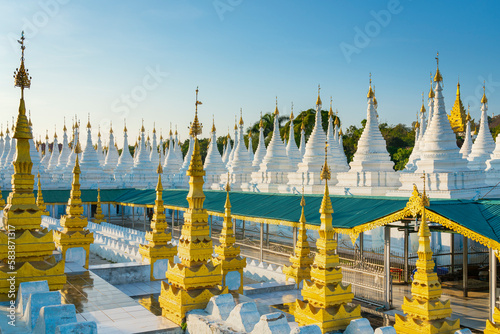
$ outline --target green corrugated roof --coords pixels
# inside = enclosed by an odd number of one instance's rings
[[[500,200],[441,200],[433,199],[430,204],[429,209],[475,232],[500,243]],[[388,197],[331,196],[334,211],[332,224],[336,228],[352,228],[375,220],[391,214],[404,208],[408,198]],[[300,195],[239,192],[231,192],[230,197],[233,215],[282,221],[297,222],[300,216]],[[155,190],[133,189],[101,189],[101,199],[102,203],[111,202],[139,205],[153,205],[156,195]],[[319,226],[320,220],[319,209],[323,195],[305,195],[306,204],[305,215],[308,224]],[[224,206],[226,195],[224,191],[205,190],[206,199],[203,206],[209,211],[223,214]],[[163,190],[163,199],[166,205],[171,207],[188,208],[187,189]],[[59,204],[68,202],[70,190],[43,190],[44,201],[48,204],[55,203]],[[97,197],[97,190],[84,189],[81,196],[83,202],[95,202]],[[2,194],[5,200],[9,192],[3,190]]]

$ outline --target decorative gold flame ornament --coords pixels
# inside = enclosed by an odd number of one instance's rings
[[[284,266],[283,271],[286,276],[286,279],[293,278],[296,282],[298,289],[302,280],[306,280],[310,279],[310,272],[313,259],[310,255],[310,247],[307,238],[307,230],[305,225],[306,221],[304,213],[305,202],[304,195],[304,191],[302,191],[302,197],[300,203],[302,208],[299,223],[299,228],[297,240],[294,253],[289,259],[292,265],[288,266]]]
[[[82,247],[86,252],[85,268],[88,270],[90,246],[94,241],[93,233],[89,232],[86,228],[88,224],[88,220],[83,214],[84,211],[81,199],[81,193],[79,179],[81,173],[78,155],[82,151],[78,140],[75,147],[76,160],[73,170],[73,176],[72,187],[69,200],[66,209],[66,215],[61,217],[61,226],[63,227],[63,231],[54,231],[54,240],[58,249],[62,252],[64,260],[66,257],[67,249]]]
[[[97,197],[96,210],[94,214],[94,217],[93,222],[97,224],[99,224],[106,221],[103,214],[101,205],[100,188],[98,188],[97,191]]]
[[[460,84],[458,81],[457,86],[456,99],[453,106],[449,116],[448,114],[448,119],[452,128],[455,133],[464,133],[466,128],[466,119],[467,115],[460,96]]]
[[[408,334],[419,333],[440,334],[442,333],[451,334],[460,329],[460,319],[453,320],[449,319],[452,313],[450,304],[450,300],[443,302],[439,299],[442,294],[441,284],[434,269],[435,264],[432,258],[433,253],[430,246],[430,239],[431,233],[428,226],[425,207],[429,205],[429,200],[425,192],[425,173],[424,175],[424,191],[417,203],[421,216],[421,222],[418,234],[419,238],[418,259],[416,263],[417,270],[414,276],[411,289],[412,295],[411,299],[405,296],[402,309],[406,316],[396,314],[396,321],[394,327],[398,334],[406,333]],[[414,192],[418,192],[415,185]]]
[[[12,190],[7,199],[7,204],[4,209],[4,226],[0,232],[0,300],[6,300],[12,280],[7,282],[7,278],[15,277],[16,291],[20,283],[30,281],[47,280],[50,290],[60,290],[66,282],[66,277],[64,273],[64,261],[57,262],[52,254],[55,248],[51,232],[40,227],[42,212],[36,203],[33,191],[34,179],[32,172],[32,162],[30,156],[30,148],[29,139],[33,139],[26,113],[24,97],[24,89],[30,87],[31,79],[24,64],[24,32],[19,41],[22,51],[21,64],[14,74],[15,86],[21,88],[21,96],[17,120],[13,136],[16,140],[16,151],[14,165],[14,173],[11,178]],[[12,251],[15,246],[15,255]]]
[[[325,188],[320,210],[321,225],[319,231],[319,237],[316,243],[318,251],[310,270],[311,280],[305,280],[301,291],[304,301],[296,300],[294,313],[295,319],[300,326],[315,324],[319,326],[323,333],[344,329],[349,325],[350,321],[361,317],[361,310],[359,305],[355,306],[348,305],[354,297],[350,284],[342,285],[342,271],[339,261],[339,256],[335,254],[337,242],[334,238],[335,232],[332,225],[332,217],[333,209],[329,194],[328,181],[331,177],[330,170],[327,164],[327,145],[325,145],[325,162],[320,175],[321,179],[325,181]]]
[[[196,89],[195,116],[190,129],[190,135],[194,137],[194,148],[187,174],[190,178],[187,199],[189,206],[184,215],[184,223],[178,245],[178,256],[181,263],[169,263],[166,275],[168,283],[162,282],[161,294],[159,298],[159,302],[162,309],[162,315],[179,325],[183,323],[187,311],[205,308],[211,296],[227,293],[228,289],[220,286],[222,279],[221,266],[212,264],[213,245],[209,234],[208,213],[203,207],[205,196],[203,192],[203,177],[205,173],[200,153],[200,147],[197,135],[201,134],[202,127],[198,120],[197,107],[202,104],[198,99],[198,89]]]
[[[494,323],[492,322],[488,319],[486,321],[486,327],[484,331],[484,334],[500,334],[500,309],[496,308],[495,306],[493,317]]]
[[[221,265],[222,271],[222,285],[226,287],[226,276],[228,272],[235,271],[239,272],[240,276],[240,285],[237,291],[241,294],[243,294],[243,270],[246,266],[246,258],[240,256],[240,247],[235,245],[236,240],[234,234],[233,223],[231,215],[231,206],[229,196],[230,189],[229,180],[225,187],[226,192],[225,213],[223,220],[223,227],[219,239],[220,245],[215,247],[215,252],[216,256],[213,257],[212,262],[216,265]],[[229,172],[228,174],[228,181],[229,179]]]
[[[177,247],[171,244],[171,234],[166,231],[168,225],[166,220],[164,203],[162,197],[163,188],[162,185],[161,176],[163,172],[162,167],[160,162],[157,169],[158,177],[158,182],[156,188],[156,197],[153,216],[151,222],[151,232],[146,232],[145,240],[149,241],[147,245],[140,245],[139,252],[141,255],[143,260],[147,259],[150,264],[151,269],[150,274],[151,280],[156,280],[153,274],[154,268],[154,263],[158,260],[168,259],[169,263],[173,263],[174,257],[177,253]]]

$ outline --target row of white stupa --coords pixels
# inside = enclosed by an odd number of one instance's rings
[[[500,192],[495,186],[500,178],[500,139],[496,146],[487,124],[487,100],[484,94],[482,99],[480,129],[473,144],[469,122],[466,130],[465,141],[461,149],[456,145],[456,137],[447,118],[442,91],[442,76],[437,68],[428,101],[429,117],[427,122],[423,105],[420,114],[420,125],[416,134],[415,146],[405,170],[396,172],[386,148],[386,143],[379,129],[376,98],[370,83],[367,99],[367,121],[351,163],[347,163],[338,124],[333,124],[333,113],[330,111],[327,134],[322,128],[321,115],[322,102],[318,93],[314,128],[306,144],[303,128],[299,147],[295,144],[292,112],[289,138],[285,145],[279,133],[278,110],[276,105],[272,138],[266,149],[262,125],[260,129],[259,144],[254,154],[251,144],[247,149],[243,137],[243,121],[240,117],[239,129],[235,129],[234,148],[228,140],[221,157],[216,144],[216,128],[212,127],[210,143],[204,165],[206,174],[205,188],[221,189],[229,177],[232,188],[240,191],[296,193],[303,188],[306,193],[322,193],[322,182],[319,177],[325,158],[325,143],[328,142],[327,155],[332,174],[331,194],[348,195],[409,196],[414,184],[422,185],[425,174],[426,187],[431,197],[442,198],[478,198],[483,196],[496,197]],[[168,140],[172,148],[160,153],[150,148],[163,147],[162,142],[158,146],[155,130],[150,146],[145,138],[144,125],[134,156],[126,148],[119,156],[111,129],[107,153],[103,155],[102,145],[99,137],[96,150],[92,144],[90,122],[87,126],[87,137],[81,157],[82,188],[154,188],[156,181],[156,168],[162,158],[165,188],[188,188],[186,172],[189,165],[193,147],[191,140],[189,149],[183,160],[177,135],[173,138],[171,132]],[[35,171],[40,170],[43,189],[69,188],[75,153],[68,144],[65,128],[61,152],[56,149],[40,158],[39,153],[31,140],[31,155]],[[7,132],[4,142],[0,137],[0,176],[3,188],[10,188],[9,180],[12,173],[13,144]],[[74,127],[74,143],[78,142],[79,128]],[[128,148],[127,130],[125,127],[123,147]],[[58,147],[56,135],[53,147]]]

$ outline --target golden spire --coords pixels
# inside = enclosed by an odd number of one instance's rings
[[[303,118],[301,126],[301,130],[305,130],[305,127],[304,118]]]
[[[342,136],[343,135],[342,128],[340,128],[339,131],[339,136]]]
[[[211,132],[216,132],[215,122],[214,119],[214,114],[213,116],[213,123],[212,127]]]
[[[31,111],[29,109],[29,115],[28,124],[31,128],[32,126],[31,115]]]
[[[4,136],[3,131],[3,125],[4,124],[0,125],[0,137],[3,137]]]
[[[424,104],[424,94],[422,91],[422,105],[420,111],[421,113],[425,113],[426,111]]]
[[[330,96],[330,107],[328,115],[329,117],[333,117],[333,113],[332,104],[333,103],[332,96]]]
[[[340,124],[340,123],[338,115],[338,110],[336,110],[336,115],[335,113],[336,119],[335,117],[334,125],[339,126]]]
[[[251,140],[252,136],[252,132],[250,131],[249,130],[247,137],[248,135],[248,139]]]
[[[112,125],[112,121],[110,121],[110,134],[114,133],[113,132]]]
[[[328,142],[325,142],[325,161],[321,171],[320,178],[326,182],[331,179],[331,176],[330,169],[327,164],[327,158]]]
[[[153,134],[157,133],[156,132],[155,123],[154,121]]]
[[[466,121],[469,122],[470,122],[471,119],[469,109],[470,111],[470,104],[468,104],[467,112]]]
[[[367,98],[373,98],[375,96],[372,88],[372,81],[371,76],[372,76],[370,72],[369,77],[369,91],[367,95]]]
[[[144,119],[142,119],[142,121],[141,132],[145,132],[144,123]]]
[[[90,113],[89,112],[88,117],[87,129],[91,129],[90,117]]]
[[[46,131],[46,137],[45,138],[47,142],[49,140],[48,131],[47,129]]]
[[[54,128],[55,126],[54,138],[57,138],[57,132],[56,134],[57,130],[57,126],[55,124]]]
[[[277,95],[276,98],[276,104],[275,108],[274,115],[277,116],[279,115],[278,104],[277,99]]]
[[[485,94],[485,84],[483,81],[483,95],[481,101],[482,104],[489,102],[488,101]]]
[[[430,99],[435,97],[435,95],[433,87],[433,75],[431,71],[430,73],[430,90],[428,96],[429,100]]]
[[[263,122],[262,113],[261,111],[260,116],[259,128],[263,128],[264,127]]]
[[[15,87],[20,87],[21,89],[21,98],[23,101],[24,97],[24,88],[28,88],[29,90],[31,83],[31,78],[27,69],[25,69],[24,60],[24,51],[26,47],[25,48],[24,42],[25,38],[24,36],[24,32],[23,30],[20,40],[18,40],[18,42],[21,46],[22,53],[21,60],[21,64],[19,68],[16,68],[16,71],[14,73],[15,83]],[[25,109],[24,111],[24,116],[25,114]]]
[[[237,116],[235,114],[235,119],[234,130],[237,130],[238,129],[237,124],[238,124],[237,120]]]
[[[459,99],[460,97],[460,84],[458,79],[457,84],[457,88],[456,95]]]
[[[36,203],[42,213],[42,215],[46,215],[48,216],[50,215],[48,211],[46,210],[46,206],[43,199],[42,189],[41,188],[40,174],[38,171],[37,178],[37,196]]]
[[[98,186],[97,193],[97,197],[96,210],[94,214],[94,223],[99,224],[106,221],[104,218],[104,214],[102,213],[101,202],[100,189]]]
[[[65,116],[63,119],[63,132],[66,132],[67,130],[65,120]]]
[[[435,57],[437,64],[437,68],[436,73],[434,77],[434,81],[436,82],[440,82],[443,81],[442,75],[441,74],[439,70],[439,52],[437,52],[437,56]]]
[[[198,94],[199,90],[197,86],[196,92],[195,111],[195,115],[194,120],[191,124],[191,126],[189,134],[194,137],[196,137],[202,133],[202,126],[199,121],[198,118],[198,111],[197,113],[198,105],[202,105],[202,102],[198,100]]]
[[[240,116],[239,125],[243,126],[244,124],[242,117],[242,108],[240,108]]]
[[[450,124],[452,128],[455,133],[460,133],[465,131],[466,123],[465,125],[466,114],[465,109],[461,100],[460,95],[460,85],[458,81],[457,86],[456,99],[448,117]]]
[[[8,121],[6,123],[6,134],[9,134],[9,130]]]
[[[126,132],[127,132],[126,121],[126,119],[124,119],[124,127],[123,131]]]
[[[290,119],[292,122],[294,118],[293,109],[293,101],[291,104],[291,110]]]
[[[333,234],[332,220],[332,216],[333,210],[330,197],[329,196],[328,180],[332,179],[331,178],[331,173],[327,163],[327,158],[328,144],[329,143],[325,142],[325,161],[320,174],[320,179],[325,181],[325,185],[324,194],[319,212],[320,212],[321,216],[321,220],[320,235],[322,231],[331,231]]]
[[[322,102],[320,96],[320,85],[318,85],[318,95],[316,103],[316,105],[322,105]]]

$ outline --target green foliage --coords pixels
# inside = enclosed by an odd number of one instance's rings
[[[412,152],[413,148],[412,147],[408,148],[398,148],[397,152],[390,158],[395,162],[395,167],[394,165],[395,170],[400,170],[404,169]]]

